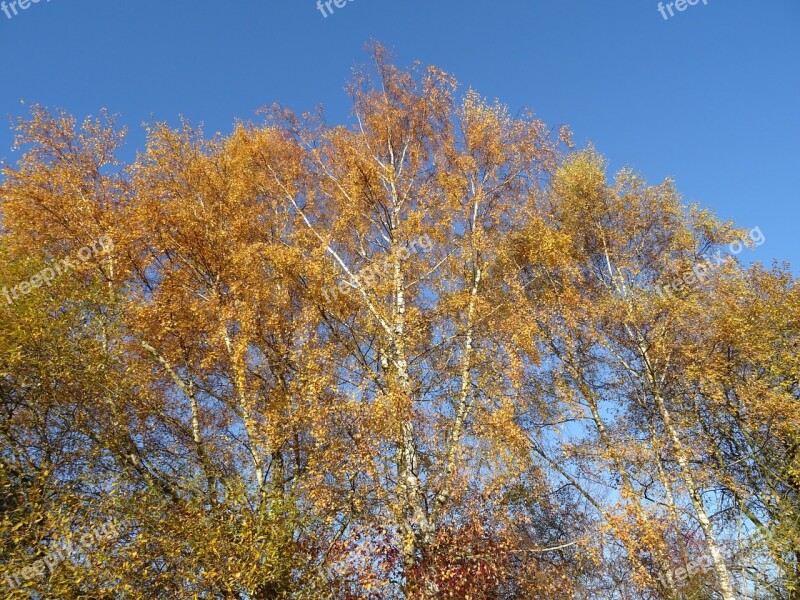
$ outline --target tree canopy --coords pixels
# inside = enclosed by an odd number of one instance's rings
[[[748,265],[743,255],[767,239],[758,227],[737,227],[696,206],[686,206],[671,180],[651,186],[631,168],[609,175],[605,159],[592,147],[576,148],[566,127],[555,131],[527,112],[515,115],[433,67],[398,68],[378,46],[369,65],[356,71],[349,85],[353,119],[340,125],[273,105],[255,122],[237,122],[231,134],[209,137],[189,122],[148,124],[146,146],[128,163],[120,158],[126,134],[106,112],[83,121],[37,105],[15,125],[20,160],[4,168],[0,192],[0,572],[4,598],[378,599],[382,598],[541,599],[800,598],[800,290],[788,264]],[[87,530],[113,522],[113,533],[77,545]],[[65,561],[47,559],[61,548]]]

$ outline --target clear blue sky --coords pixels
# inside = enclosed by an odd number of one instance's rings
[[[354,0],[324,19],[313,0],[169,0],[41,1],[9,19],[0,11],[0,113],[14,115],[25,113],[20,100],[61,107],[81,117],[106,106],[131,127],[131,148],[142,145],[141,122],[152,118],[174,122],[179,114],[205,124],[207,131],[229,131],[235,117],[252,118],[259,107],[276,101],[301,112],[323,103],[330,121],[345,119],[350,106],[342,88],[354,64],[364,61],[363,43],[374,38],[391,48],[402,65],[416,59],[442,67],[488,98],[499,98],[514,111],[529,106],[548,124],[570,124],[578,143],[593,142],[615,168],[628,163],[654,183],[673,176],[687,201],[697,201],[744,226],[760,226],[768,241],[749,256],[769,262],[774,256],[800,266],[800,248],[797,242],[800,208],[800,0],[703,0],[665,21],[653,0]],[[0,158],[14,160],[8,126],[0,129]]]

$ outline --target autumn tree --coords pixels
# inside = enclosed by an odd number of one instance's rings
[[[722,248],[749,236],[698,207],[684,207],[672,181],[652,186],[628,168],[611,177],[597,150],[573,148],[568,129],[551,130],[529,112],[512,113],[433,67],[398,68],[378,45],[348,86],[354,117],[342,125],[273,105],[256,122],[237,122],[230,134],[209,137],[189,122],[148,124],[146,145],[131,161],[122,160],[125,133],[108,114],[83,121],[38,107],[15,125],[20,158],[0,183],[0,283],[10,294],[0,298],[0,526],[2,575],[12,576],[11,597],[25,598],[30,590],[63,598],[469,598],[480,599],[737,597],[798,598],[798,291],[789,268],[744,267],[731,257],[712,269],[697,269]],[[84,529],[103,520],[118,523],[119,532],[34,577],[12,577]],[[673,294],[664,286],[696,276]],[[66,258],[70,267],[49,275]]]

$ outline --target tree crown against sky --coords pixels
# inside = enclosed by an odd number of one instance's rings
[[[788,266],[741,265],[736,256],[761,238],[682,201],[671,181],[650,185],[629,168],[608,176],[606,163],[594,148],[574,148],[570,133],[458,88],[453,77],[434,67],[397,68],[377,45],[370,66],[357,70],[349,86],[354,118],[340,126],[273,106],[259,124],[240,122],[230,135],[209,138],[192,125],[149,124],[146,146],[129,165],[117,159],[125,136],[107,113],[84,121],[36,106],[16,126],[20,162],[5,169],[1,192],[0,285],[10,292],[0,298],[0,372],[3,571],[11,597],[27,597],[23,586],[65,598],[607,598],[734,597],[743,590],[767,598],[797,598],[800,551],[798,536],[798,352],[800,294]],[[111,519],[118,534],[84,549],[84,560],[64,561],[44,577],[27,570],[61,539]],[[714,268],[697,268],[736,244]],[[45,277],[64,258],[72,267]]]

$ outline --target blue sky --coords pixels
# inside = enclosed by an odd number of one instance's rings
[[[300,112],[322,103],[331,122],[347,118],[349,106],[343,87],[354,65],[365,60],[364,43],[374,38],[391,48],[402,65],[417,59],[452,72],[462,84],[509,105],[513,112],[529,106],[549,125],[569,124],[579,144],[591,141],[609,160],[612,170],[629,163],[653,183],[671,175],[688,202],[698,202],[745,227],[760,226],[768,241],[744,258],[791,260],[797,273],[800,255],[796,229],[800,224],[800,0],[703,0],[665,21],[653,0],[354,0],[324,18],[314,0],[236,0],[104,1],[42,0],[9,19],[0,11],[0,114],[24,115],[22,100],[60,107],[81,117],[107,107],[130,126],[130,153],[142,143],[141,123],[152,118],[174,122],[181,113],[210,131],[229,131],[235,118],[251,119],[258,108],[277,101]],[[14,160],[8,126],[0,128],[0,158]]]

